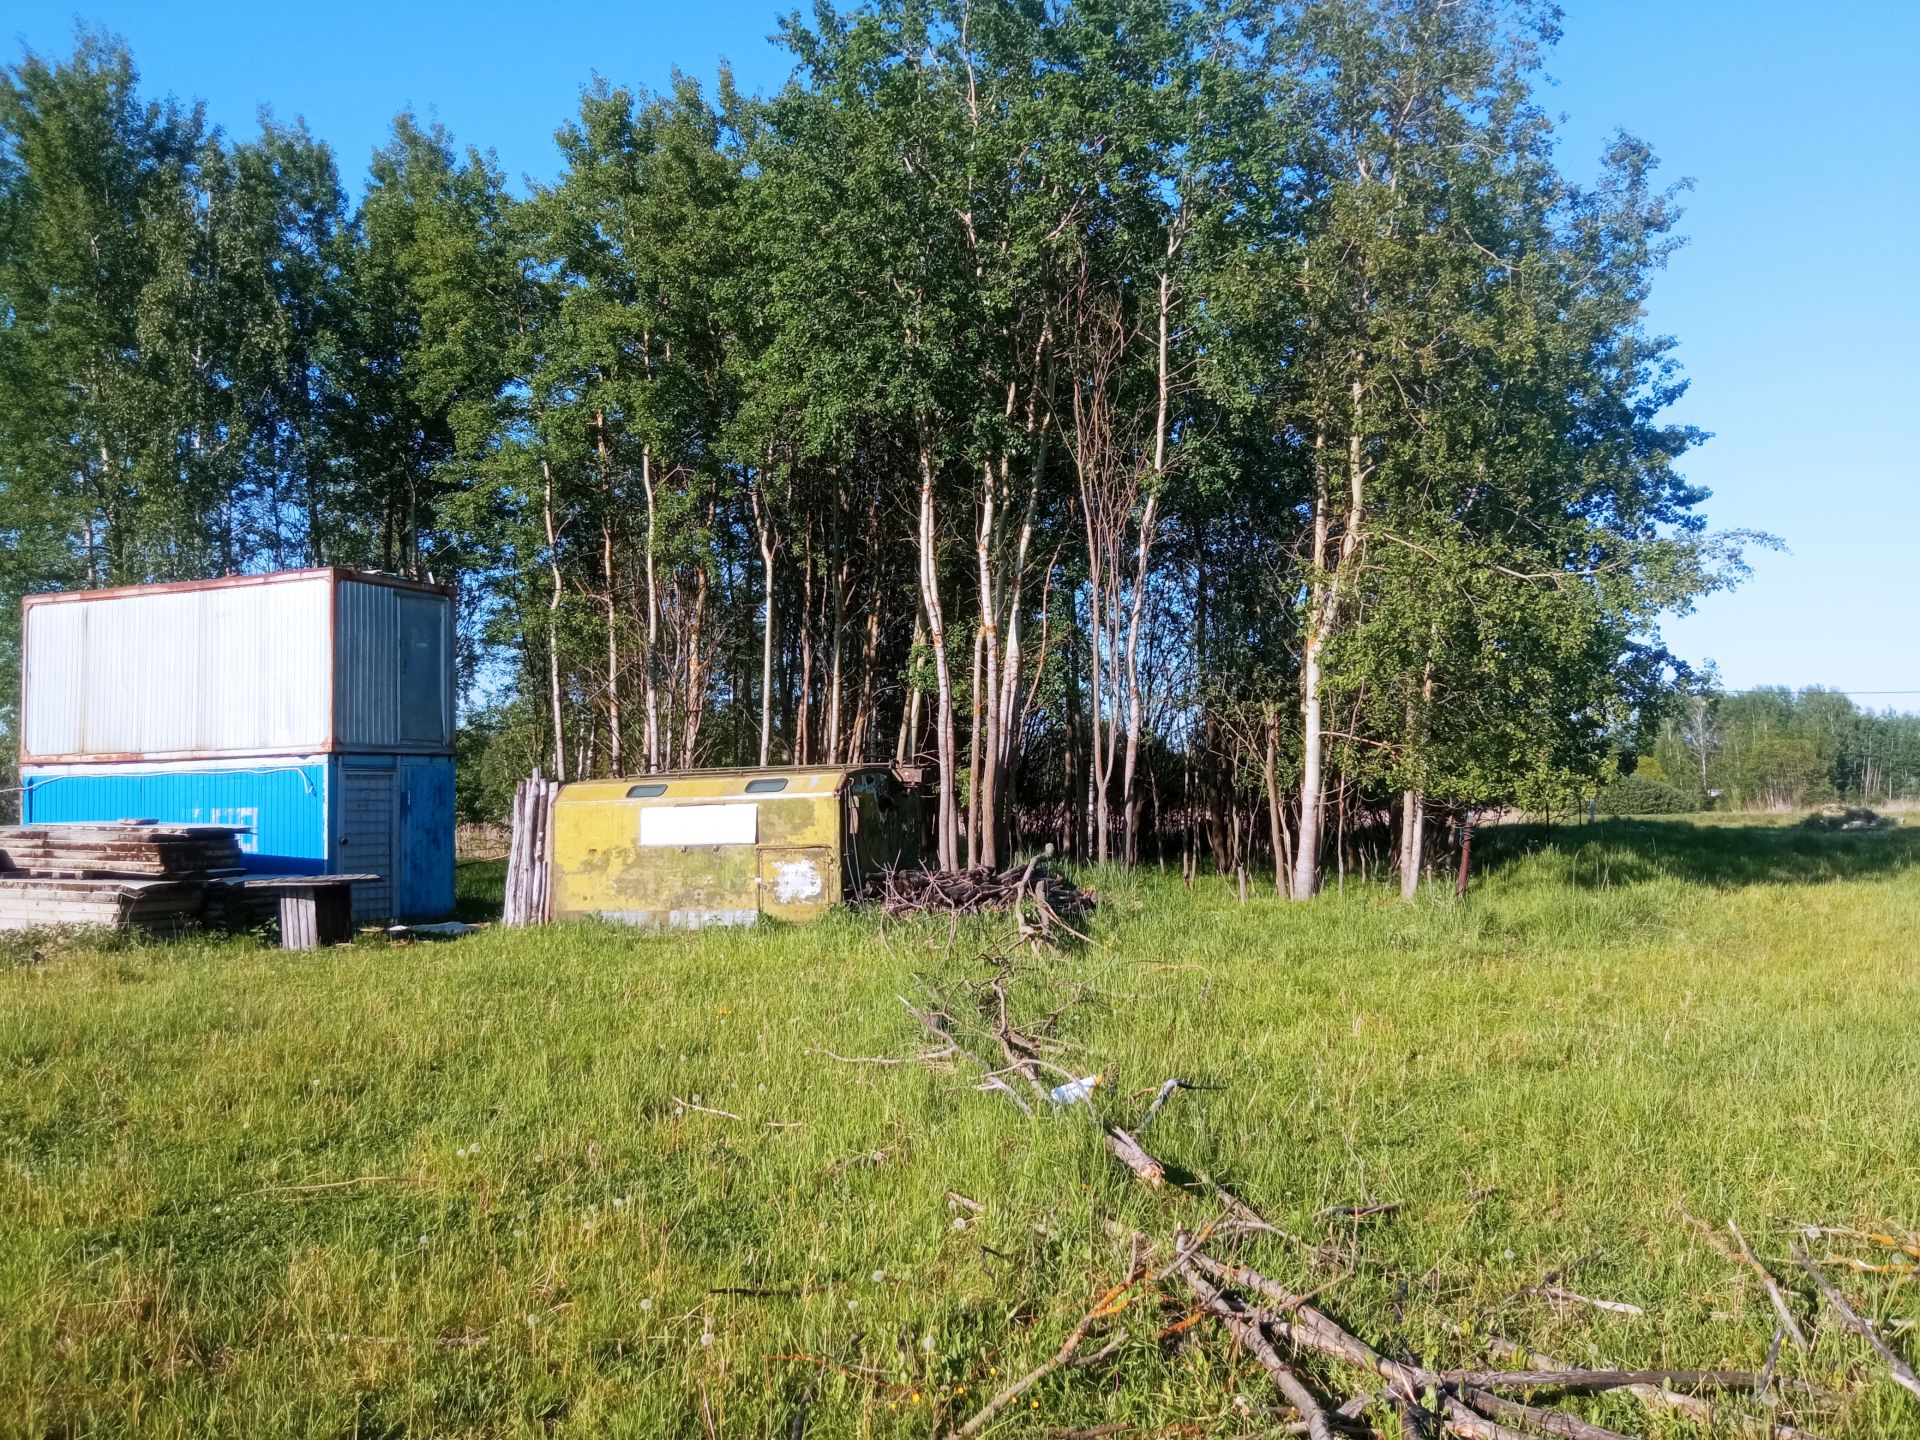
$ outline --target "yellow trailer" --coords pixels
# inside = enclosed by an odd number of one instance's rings
[[[920,863],[923,809],[917,788],[884,765],[684,771],[564,785],[554,803],[552,829],[554,912],[557,917],[592,915],[638,925],[675,928],[751,923],[762,916],[803,922],[858,894],[866,876],[881,867]]]

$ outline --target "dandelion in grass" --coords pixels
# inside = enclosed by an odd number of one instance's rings
[[[700,1337],[700,1343],[702,1347],[710,1347],[714,1342],[714,1334],[709,1330],[704,1330]]]
[[[653,1308],[653,1302],[651,1298],[642,1298],[639,1302],[638,1308],[643,1312],[650,1312]]]
[[[967,1228],[967,1221],[963,1218],[955,1218],[952,1222],[952,1230],[959,1232],[964,1232]]]

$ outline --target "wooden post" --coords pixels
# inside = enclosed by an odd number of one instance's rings
[[[530,779],[517,783],[513,810],[508,865],[503,901],[503,925],[516,926],[544,923],[552,918],[553,902],[551,876],[553,807],[560,787],[557,781],[546,781],[537,769]]]

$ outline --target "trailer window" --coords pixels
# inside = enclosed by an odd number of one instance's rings
[[[759,794],[776,793],[784,790],[787,786],[787,778],[767,778],[751,780],[745,785],[745,794]]]
[[[630,787],[626,793],[628,799],[651,798],[663,795],[667,789],[667,784],[660,782],[636,784]]]

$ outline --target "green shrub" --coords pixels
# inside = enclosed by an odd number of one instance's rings
[[[1601,789],[1596,796],[1596,807],[1599,813],[1614,816],[1672,814],[1686,813],[1699,808],[1695,797],[1667,783],[1636,773],[1623,776]]]

